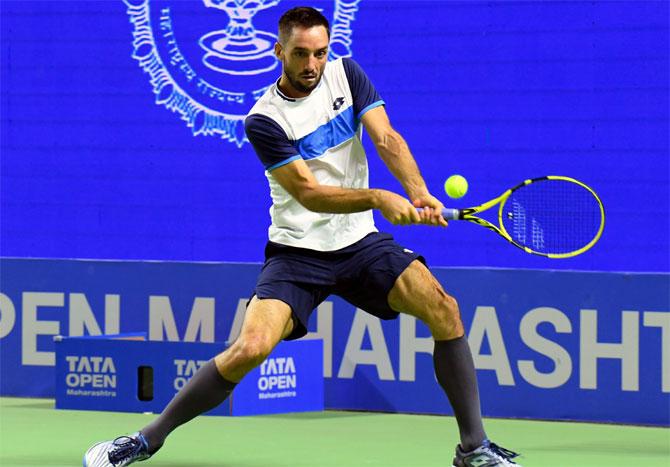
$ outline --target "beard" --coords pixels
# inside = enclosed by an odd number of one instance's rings
[[[292,87],[297,91],[301,93],[309,94],[313,90],[315,89],[320,82],[322,74],[317,75],[316,80],[311,85],[306,85],[300,82],[298,77],[285,72],[285,76]]]

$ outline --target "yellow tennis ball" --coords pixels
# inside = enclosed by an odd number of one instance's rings
[[[447,195],[452,198],[459,198],[463,197],[466,193],[468,189],[468,182],[463,176],[459,175],[452,175],[445,181],[444,188]]]

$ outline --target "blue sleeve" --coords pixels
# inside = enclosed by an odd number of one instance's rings
[[[342,58],[343,64],[353,99],[353,107],[356,118],[360,120],[363,114],[369,110],[384,104],[384,102],[363,70],[355,61],[350,58]]]
[[[301,157],[297,150],[288,138],[284,130],[274,121],[267,116],[256,114],[252,114],[245,119],[245,132],[257,155],[267,171],[271,171]]]

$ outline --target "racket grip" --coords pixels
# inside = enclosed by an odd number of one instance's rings
[[[459,209],[449,208],[443,208],[442,213],[442,217],[447,220],[458,220],[460,217],[460,211]],[[417,208],[418,213],[422,212],[423,208]]]
[[[442,215],[444,219],[449,220],[458,220],[460,216],[460,211],[459,209],[449,208],[444,208],[442,211]]]

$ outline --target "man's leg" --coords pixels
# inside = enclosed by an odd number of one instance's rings
[[[232,345],[197,371],[191,379],[173,399],[158,418],[140,431],[144,436],[149,446],[149,452],[153,453],[159,449],[168,435],[176,428],[197,416],[214,408],[222,403],[246,374],[264,361],[280,340],[290,334],[292,327],[291,310],[288,305],[278,300],[259,300],[254,296],[247,309],[240,335]]]
[[[413,261],[398,278],[388,296],[388,303],[393,310],[410,314],[420,319],[427,324],[435,341],[433,360],[437,379],[447,395],[454,411],[459,428],[462,448],[467,452],[481,446],[486,437],[482,422],[477,380],[472,355],[464,331],[457,302],[445,292],[437,280],[420,261]]]
[[[254,297],[247,308],[240,335],[233,345],[200,368],[172,400],[157,419],[132,436],[123,436],[116,439],[95,444],[86,453],[84,459],[84,467],[122,467],[147,458],[161,447],[167,437],[174,429],[199,415],[216,407],[226,399],[240,380],[250,371],[264,361],[279,341],[289,335],[293,328],[291,309],[285,302],[272,299],[260,300]]]

